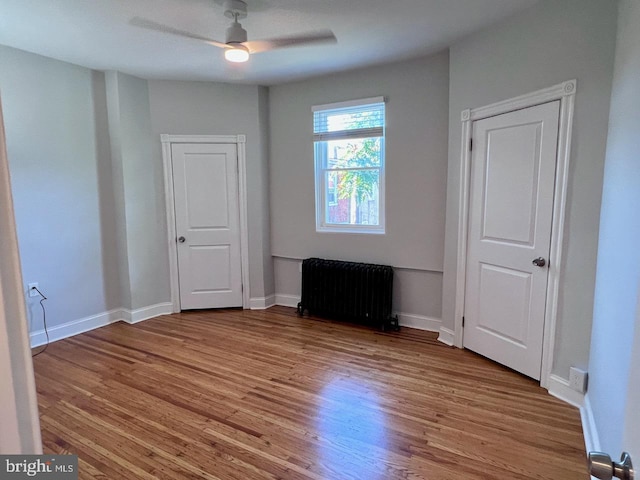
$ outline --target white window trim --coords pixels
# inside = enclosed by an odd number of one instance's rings
[[[386,198],[385,194],[386,152],[386,129],[384,125],[383,128],[363,129],[347,133],[341,132],[337,135],[331,133],[314,135],[314,153],[316,232],[321,233],[343,233],[372,235],[384,235],[386,231]],[[318,146],[315,142],[322,141],[328,141],[336,139],[361,138],[375,137],[381,137],[381,153],[379,173],[379,185],[378,196],[379,200],[378,225],[353,225],[329,224],[325,223],[327,202],[325,197],[326,191],[324,178],[326,151],[318,152]],[[386,103],[384,97],[380,96],[363,99],[313,106],[312,112],[373,104]]]

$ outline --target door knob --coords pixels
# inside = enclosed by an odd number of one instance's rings
[[[624,480],[634,480],[634,472],[630,456],[626,451],[622,454],[620,462],[613,462],[608,454],[600,452],[589,452],[588,457],[589,473],[595,477],[604,480],[610,480],[615,477]]]
[[[179,244],[180,243],[184,243],[186,240],[184,236],[180,236],[178,239]]]
[[[533,265],[540,267],[544,267],[546,264],[546,260],[542,257],[538,257],[532,261]]]

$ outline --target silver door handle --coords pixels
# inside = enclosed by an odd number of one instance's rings
[[[546,260],[542,257],[538,257],[532,261],[532,264],[539,267],[544,267],[546,264]]]
[[[622,454],[620,462],[613,462],[608,454],[600,452],[589,452],[588,457],[589,471],[592,476],[604,480],[610,480],[614,477],[624,480],[634,480],[634,472],[630,456],[626,451]]]
[[[186,240],[187,239],[183,236],[181,236],[178,238],[178,242],[180,243],[184,243]]]

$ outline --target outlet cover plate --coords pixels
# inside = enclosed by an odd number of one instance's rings
[[[570,388],[578,392],[582,393],[586,393],[587,385],[587,380],[588,376],[587,372],[583,370],[576,367],[571,367],[569,377],[569,384]]]

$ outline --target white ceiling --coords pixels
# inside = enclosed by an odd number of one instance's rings
[[[445,48],[460,38],[534,4],[538,0],[247,0],[250,15],[241,22],[251,39],[276,37],[329,28],[335,33],[339,43],[319,46],[297,47],[253,55],[248,63],[232,67],[223,60],[222,50],[197,41],[141,29],[127,24],[132,17],[139,16],[180,29],[223,41],[230,20],[223,15],[222,0],[0,0],[0,43],[20,49],[98,70],[115,70],[145,78],[217,81],[270,85],[307,77],[420,56]]]

